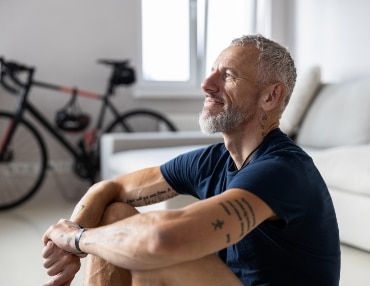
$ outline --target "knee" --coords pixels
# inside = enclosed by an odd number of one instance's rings
[[[104,212],[102,219],[100,223],[101,226],[111,224],[115,222],[119,221],[134,215],[138,213],[138,211],[133,207],[125,203],[119,202],[115,202],[108,205]]]

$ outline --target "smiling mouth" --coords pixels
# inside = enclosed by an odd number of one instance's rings
[[[222,99],[222,98],[211,95],[206,95],[205,99],[205,103],[211,103],[222,104],[223,106],[224,102]]]

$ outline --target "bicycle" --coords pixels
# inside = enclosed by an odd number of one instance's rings
[[[139,127],[148,126],[148,121],[155,122],[149,126],[170,131],[176,131],[176,126],[163,115],[155,111],[147,109],[135,109],[124,113],[120,113],[109,98],[115,94],[115,88],[121,85],[131,85],[135,80],[135,70],[129,66],[128,61],[119,61],[103,60],[97,61],[111,68],[111,72],[105,94],[100,94],[75,88],[57,85],[34,80],[35,68],[0,58],[1,69],[0,78],[0,83],[8,92],[19,96],[15,112],[0,111],[0,210],[5,210],[20,205],[32,197],[38,190],[46,176],[46,172],[49,167],[47,146],[38,129],[24,116],[25,112],[50,134],[70,153],[74,160],[73,171],[80,177],[88,180],[92,185],[96,180],[99,169],[99,138],[103,133],[114,132],[136,132]],[[48,119],[28,100],[32,86],[49,89],[70,94],[71,98],[65,107],[57,113],[55,121],[58,128]],[[72,144],[63,131],[83,132],[90,122],[90,116],[82,112],[77,101],[78,96],[101,101],[100,111],[93,129],[83,134],[77,143]],[[111,112],[113,119],[109,124],[104,123],[107,110]]]

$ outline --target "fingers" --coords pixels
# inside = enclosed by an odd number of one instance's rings
[[[70,280],[60,286],[70,286],[72,282],[73,279]]]
[[[47,245],[43,248],[42,255],[44,259],[43,265],[47,270],[47,274],[51,276],[51,275],[55,275],[62,271],[64,267],[63,266],[63,260],[67,253],[61,249],[56,246],[52,241],[48,241]]]
[[[47,274],[53,278],[43,285],[51,285],[59,285],[61,286],[66,285],[70,285],[77,272],[78,272],[81,266],[80,258],[57,247],[52,241],[48,241],[42,252],[42,256],[44,257],[44,261],[43,265],[47,270]]]
[[[42,285],[45,286],[70,286],[73,280],[73,278],[69,280],[65,281],[62,280],[60,275],[54,277]]]
[[[50,228],[52,227],[49,227],[49,228],[44,234],[42,238],[43,244],[45,247],[50,239],[49,236]]]
[[[76,269],[76,273],[80,267],[80,258],[77,256],[67,252],[62,249],[58,248],[52,241],[49,241],[42,251],[42,255],[44,258],[43,266],[47,269],[47,274],[51,276],[57,274],[65,269],[70,266],[71,269]]]
[[[52,277],[49,281],[44,284],[44,286],[54,285],[59,286],[69,286],[81,266],[80,257],[66,251],[71,251],[70,241],[74,234],[74,233],[79,227],[78,225],[68,220],[62,219],[55,225],[50,226],[43,236],[42,240],[44,247],[42,251],[42,255],[44,259],[43,265],[47,270],[47,274]],[[84,253],[81,257],[87,256]]]
[[[48,240],[42,251],[42,257],[44,258],[48,258],[55,250],[56,249],[54,243],[50,240]]]

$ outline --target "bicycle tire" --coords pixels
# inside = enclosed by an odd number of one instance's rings
[[[174,132],[178,130],[175,125],[168,119],[163,115],[155,111],[144,109],[137,109],[122,114],[111,123],[108,127],[105,132],[107,133],[118,132],[142,132],[165,131],[170,131]]]
[[[7,150],[8,154],[7,158],[0,159],[0,210],[10,209],[23,203],[30,199],[38,190],[45,176],[47,165],[47,152],[43,140],[38,132],[28,121],[21,119],[17,126],[14,134]],[[0,143],[14,115],[7,112],[0,112]]]

